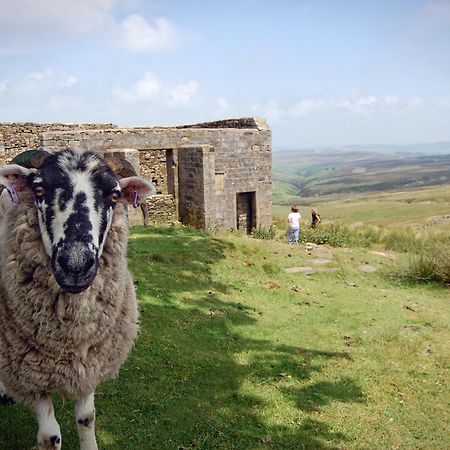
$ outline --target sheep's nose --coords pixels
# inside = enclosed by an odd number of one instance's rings
[[[73,293],[77,293],[81,292],[89,287],[93,281],[96,275],[98,267],[98,259],[95,252],[85,243],[78,241],[66,242],[56,249],[53,255],[52,262],[52,269],[57,282],[66,292]]]
[[[91,270],[95,262],[95,255],[84,243],[78,242],[70,242],[72,243],[67,243],[60,249],[58,257],[58,263],[65,272],[75,275],[87,273]]]

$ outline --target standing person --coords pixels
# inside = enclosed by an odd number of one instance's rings
[[[289,227],[287,236],[288,244],[294,243],[297,244],[299,243],[299,238],[300,226],[301,216],[298,210],[298,206],[292,206],[291,211],[288,216],[287,222],[288,220]]]
[[[311,227],[314,228],[315,228],[317,224],[321,222],[320,216],[318,212],[315,208],[312,208],[311,211],[311,217],[312,215],[311,223]]]

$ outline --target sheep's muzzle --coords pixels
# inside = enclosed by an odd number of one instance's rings
[[[97,274],[98,264],[98,259],[97,252],[87,243],[77,241],[75,242],[66,242],[54,250],[52,261],[52,269],[55,276],[56,280],[63,290],[69,293],[75,294],[83,291],[88,288]]]

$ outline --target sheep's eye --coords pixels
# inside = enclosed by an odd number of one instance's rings
[[[42,198],[44,195],[45,191],[43,187],[41,186],[36,186],[34,189],[34,193],[37,198]]]
[[[113,191],[110,197],[111,202],[115,203],[119,202],[118,201],[121,197],[121,193],[117,191]]]

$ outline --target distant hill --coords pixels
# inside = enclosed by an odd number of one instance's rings
[[[374,144],[360,145],[331,146],[325,147],[300,147],[297,149],[274,149],[274,153],[285,153],[303,151],[328,152],[334,153],[339,152],[343,152],[384,153],[394,154],[403,153],[436,154],[450,154],[450,141],[444,141],[440,142],[415,144],[391,145]]]
[[[275,185],[274,200],[276,202],[284,197],[299,196],[307,197],[327,194],[380,191],[393,189],[444,184],[450,183],[450,142],[409,146],[349,146],[338,148],[273,151],[273,177]]]
[[[341,147],[345,150],[351,150],[366,151],[378,153],[394,153],[398,154],[403,153],[414,153],[427,155],[436,154],[450,154],[450,142],[445,141],[443,142],[419,144],[399,145],[368,145],[364,146],[358,145]]]

